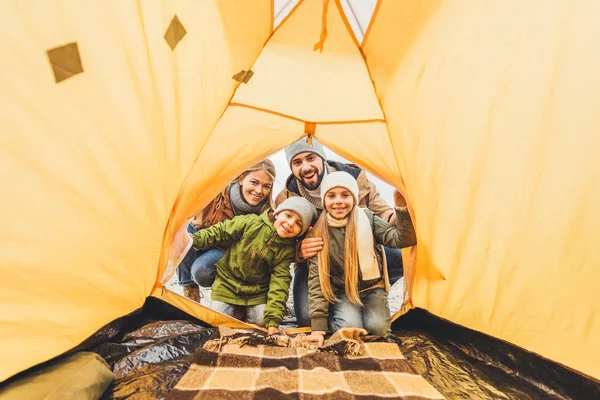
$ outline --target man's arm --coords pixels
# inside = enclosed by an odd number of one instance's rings
[[[289,191],[284,187],[278,194],[275,199],[275,204],[276,208],[278,206],[289,197]]]
[[[415,245],[417,240],[415,230],[410,215],[406,206],[407,204],[403,195],[396,189],[394,193],[395,212],[397,217],[395,223],[387,223],[375,216],[374,219],[374,232],[377,242],[386,246],[396,248],[402,248]]]
[[[375,216],[373,222],[374,237],[378,243],[388,247],[397,248],[402,248],[416,245],[417,242],[415,230],[409,213],[406,207],[396,208],[397,220],[393,225]]]
[[[365,207],[374,212],[377,216],[385,221],[392,223],[392,224],[396,222],[396,216],[394,208],[385,201],[380,195],[376,185],[367,178],[366,172],[362,170],[357,178],[357,182],[359,187],[361,197],[363,198],[364,204],[358,204],[361,206]],[[366,195],[362,196],[364,191],[366,191]]]

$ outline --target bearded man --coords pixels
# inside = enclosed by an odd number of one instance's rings
[[[365,171],[353,164],[342,163],[328,160],[323,145],[313,138],[309,139],[303,138],[286,148],[286,158],[293,173],[286,180],[284,188],[278,195],[275,202],[277,206],[286,199],[293,196],[302,196],[311,202],[317,209],[319,216],[323,209],[320,193],[320,186],[324,176],[329,173],[336,171],[345,171],[355,178],[359,187],[359,206],[370,209],[379,217],[393,224],[396,220],[396,214],[393,207],[382,199],[374,183],[370,182]],[[316,255],[323,248],[323,239],[315,237],[309,237],[302,240],[298,246],[293,284],[294,307],[298,326],[310,326],[310,319],[308,307],[308,271],[306,260]],[[384,247],[387,261],[388,273],[391,285],[403,277],[403,269],[401,253],[400,249]]]

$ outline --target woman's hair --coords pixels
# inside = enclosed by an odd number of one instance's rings
[[[247,169],[239,175],[234,178],[231,183],[234,183],[244,179],[247,175],[253,172],[259,171],[263,171],[267,173],[271,177],[272,181],[271,188],[267,197],[264,201],[273,209],[273,203],[272,196],[276,175],[276,171],[274,163],[268,158],[252,166]]]
[[[357,228],[358,210],[356,204],[349,214],[346,229],[344,247],[344,273],[345,293],[348,300],[357,305],[362,306],[358,290],[358,274],[359,270],[357,240]],[[318,253],[317,257],[319,277],[321,289],[324,296],[327,301],[332,303],[339,301],[333,292],[330,276],[329,233],[327,219],[327,211],[323,210],[312,231],[312,237],[321,237],[324,243],[322,250]]]
[[[268,158],[252,166],[247,169],[241,174],[234,178],[232,182],[235,182],[246,177],[249,173],[257,171],[264,171],[271,177],[273,181],[275,181],[276,175],[276,171],[274,163]]]

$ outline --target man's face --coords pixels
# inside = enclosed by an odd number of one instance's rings
[[[324,163],[323,159],[314,153],[310,152],[304,152],[298,154],[292,159],[291,164],[292,173],[308,190],[316,190],[320,185],[324,175]]]

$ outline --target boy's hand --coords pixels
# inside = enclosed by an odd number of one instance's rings
[[[324,342],[324,335],[320,333],[313,332],[311,335],[304,337],[303,341],[307,342],[316,343],[318,347],[322,347]]]
[[[270,335],[278,333],[279,329],[276,327],[269,327],[268,330],[268,335]]]
[[[322,237],[309,237],[302,240],[301,245],[300,251],[302,258],[306,260],[316,255],[320,251],[322,250],[324,243]],[[309,233],[312,229],[311,227],[308,230]]]

